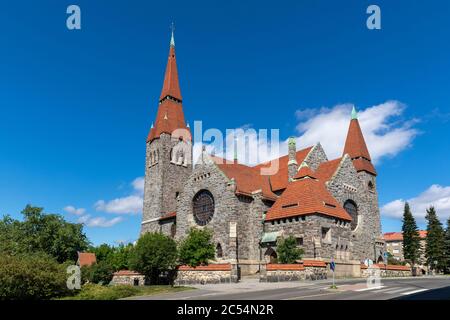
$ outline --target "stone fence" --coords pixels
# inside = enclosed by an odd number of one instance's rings
[[[412,270],[411,268],[407,266],[396,265],[374,264],[375,268],[369,268],[365,265],[361,265],[361,276],[364,277],[368,277],[378,272],[381,277],[407,277],[412,276]]]
[[[208,265],[195,267],[195,268],[187,266],[178,266],[175,283],[177,285],[204,284],[209,284],[230,283],[238,281],[237,270],[236,266],[229,263],[223,264],[210,264]]]
[[[122,271],[115,272],[112,279],[111,283],[115,285],[124,285],[141,286],[145,284],[145,276],[137,272],[133,271],[125,270],[120,270]]]
[[[296,264],[271,264],[263,265],[261,269],[260,280],[262,282],[276,282],[289,281],[312,280],[327,279],[327,268],[326,263],[322,261],[309,260],[305,260],[300,263]]]

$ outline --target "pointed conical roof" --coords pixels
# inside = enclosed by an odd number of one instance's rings
[[[175,46],[174,37],[172,31],[168,61],[165,74],[163,87],[160,98],[160,101],[154,126],[150,130],[147,140],[149,142],[156,138],[159,138],[162,133],[172,134],[173,136],[175,130],[180,129],[185,129],[189,132],[189,136],[185,136],[185,132],[180,131],[175,135],[180,136],[187,140],[191,140],[190,137],[190,131],[185,122],[182,106],[182,99],[179,85],[177,68],[175,54]]]
[[[355,167],[357,171],[366,171],[375,175],[376,175],[376,171],[371,161],[371,157],[366,144],[359,122],[357,112],[355,107],[353,107],[351,119],[347,136],[343,153],[343,155],[347,154],[352,160]]]
[[[353,108],[352,113],[352,119],[350,123],[346,141],[345,144],[343,155],[347,154],[353,159],[361,157],[371,161],[371,158],[358,120],[356,110],[357,109]]]
[[[168,61],[165,73],[164,81],[162,91],[160,96],[160,100],[162,100],[169,96],[178,100],[182,100],[181,92],[179,84],[177,66],[176,62],[175,47],[174,35],[172,31]]]

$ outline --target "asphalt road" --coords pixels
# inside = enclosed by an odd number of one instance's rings
[[[374,287],[368,286],[364,279],[336,280],[337,290],[330,290],[331,281],[327,280],[321,281],[281,283],[260,283],[255,279],[245,280],[237,284],[227,285],[217,285],[197,286],[197,290],[179,292],[179,293],[154,296],[136,297],[132,299],[141,300],[157,300],[161,299],[188,300],[386,300],[391,299],[414,300],[450,300],[450,277],[423,277],[419,278],[406,278],[382,279],[380,284]]]

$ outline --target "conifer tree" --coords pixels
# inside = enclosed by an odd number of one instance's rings
[[[420,249],[420,239],[416,222],[410,210],[409,204],[406,201],[404,209],[402,230],[403,234],[403,248],[404,258],[414,266],[419,259],[421,254]]]
[[[426,220],[428,221],[427,230],[426,247],[425,252],[427,263],[431,269],[438,271],[442,270],[445,266],[444,251],[445,246],[444,239],[444,230],[441,223],[438,218],[434,207],[430,207],[427,211]]]
[[[447,227],[446,229],[444,242],[445,242],[444,256],[445,270],[446,273],[450,273],[450,216],[449,219],[447,221]]]

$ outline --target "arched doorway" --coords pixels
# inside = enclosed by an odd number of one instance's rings
[[[277,255],[276,251],[272,248],[268,248],[265,253],[264,255],[265,257],[265,261],[272,264],[273,263],[277,263]]]

